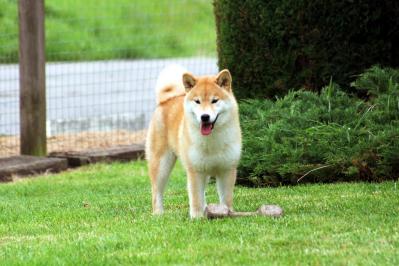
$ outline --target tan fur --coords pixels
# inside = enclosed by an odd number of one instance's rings
[[[196,77],[188,73],[181,75],[181,80],[171,85],[169,81],[162,87],[162,81],[158,82],[157,97],[158,105],[153,115],[149,128],[146,145],[146,154],[152,186],[152,195],[153,213],[158,214],[163,213],[163,194],[167,180],[177,157],[179,157],[187,173],[190,204],[190,214],[192,218],[201,217],[206,206],[204,191],[207,181],[211,175],[216,177],[219,196],[221,202],[232,208],[233,200],[233,189],[236,177],[236,169],[240,155],[241,147],[241,133],[239,123],[237,104],[231,89],[231,76],[227,70],[223,70],[217,76]],[[214,126],[210,135],[203,135],[200,130],[202,114],[208,114],[214,122]],[[186,93],[182,92],[181,84],[185,87]]]

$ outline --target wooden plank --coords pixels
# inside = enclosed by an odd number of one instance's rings
[[[41,156],[45,156],[47,152],[46,143],[46,109],[45,86],[45,58],[44,15],[44,0],[19,0],[19,60],[20,82],[20,150],[21,154]]]
[[[95,149],[86,151],[76,152],[56,152],[50,153],[49,157],[63,158],[67,158],[69,167],[76,167],[88,164],[100,162],[126,161],[138,160],[144,158],[144,145],[130,145],[126,146],[114,147],[106,149]]]
[[[23,155],[21,156],[15,156],[4,158],[0,158],[0,182],[9,182],[13,180],[13,176],[21,176],[34,175],[47,172],[59,172],[67,169],[68,167],[66,159],[41,157]]]

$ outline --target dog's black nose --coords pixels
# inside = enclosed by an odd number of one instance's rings
[[[202,116],[201,114],[201,121],[204,122],[209,122],[210,118],[211,117],[207,114],[203,114]]]

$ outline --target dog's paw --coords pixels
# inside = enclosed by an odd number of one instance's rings
[[[190,213],[190,218],[193,219],[200,219],[205,217],[204,211],[195,211],[191,210]]]
[[[159,208],[153,210],[153,215],[156,216],[162,215],[164,212],[164,210],[162,209],[157,209]]]

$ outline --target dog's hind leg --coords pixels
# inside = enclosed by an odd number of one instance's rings
[[[149,161],[149,174],[151,178],[152,188],[152,198],[153,214],[162,214],[164,209],[163,208],[163,196],[165,189],[167,183],[171,172],[176,161],[176,155],[171,151],[165,151],[162,155],[158,156],[153,155]]]

